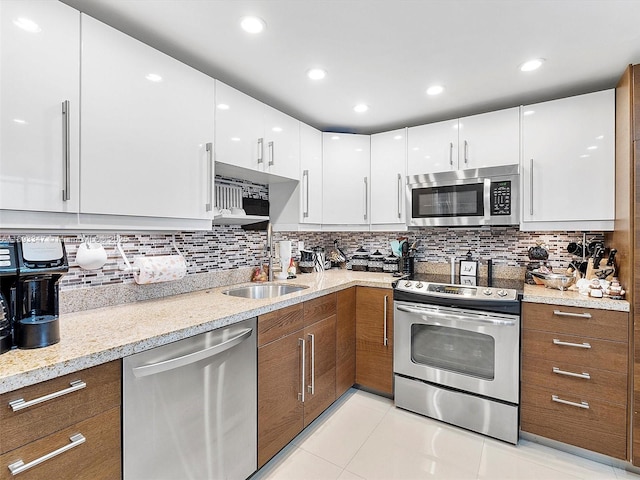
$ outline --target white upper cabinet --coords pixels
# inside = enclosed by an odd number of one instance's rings
[[[323,133],[323,205],[322,209],[323,225],[343,225],[351,227],[368,226],[370,221],[370,135]]]
[[[446,171],[513,164],[517,164],[519,160],[520,124],[518,107],[502,110],[414,127],[408,128],[407,163],[408,175],[416,175]]]
[[[82,125],[81,212],[91,214],[127,215],[193,219],[212,219],[213,159],[212,145],[214,134],[214,79],[86,15],[82,15]]]
[[[0,209],[77,213],[79,204],[78,178],[79,170],[79,95],[80,63],[79,12],[59,2],[38,2],[1,0],[0,8]]]
[[[216,98],[215,161],[252,170],[264,170],[264,139],[263,104],[243,93],[219,81],[216,81]]]
[[[219,81],[216,81],[216,106],[215,161],[221,163],[220,173],[256,181],[268,179],[268,175],[261,175],[255,172],[299,180],[300,150],[300,132],[299,121],[280,112]]]
[[[408,139],[407,146],[407,175],[411,176],[458,169],[458,119],[407,128]]]
[[[519,107],[513,108],[460,118],[458,122],[458,169],[465,169],[518,164],[520,156],[520,132]]]
[[[302,208],[300,214],[300,223],[309,224],[318,224],[322,223],[323,182],[323,164],[322,133],[318,130],[305,124],[300,123],[300,142],[301,150],[300,159],[301,177],[300,200]]]
[[[594,93],[526,106],[522,108],[523,133],[521,174],[523,193],[521,230],[571,230],[612,229],[615,211],[615,90],[607,90]]]
[[[392,131],[371,135],[371,229],[376,225],[392,226],[396,229],[399,224],[406,228],[405,217],[406,162],[406,128]]]
[[[264,136],[265,160],[262,165],[265,172],[288,178],[299,179],[300,167],[300,122],[293,118],[267,105],[264,105]]]

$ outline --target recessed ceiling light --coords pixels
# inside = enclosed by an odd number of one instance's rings
[[[434,85],[430,87],[429,87],[426,92],[429,95],[436,95],[440,94],[444,91],[444,87],[441,85]]]
[[[162,77],[160,75],[153,73],[151,73],[145,76],[146,79],[153,82],[160,82],[162,81]]]
[[[41,31],[41,29],[38,24],[27,18],[21,17],[13,20],[14,25],[30,33],[37,33]]]
[[[546,59],[540,58],[536,58],[538,59],[533,59],[525,62],[520,66],[520,70],[524,72],[534,71],[535,70],[541,67],[545,60]]]
[[[240,24],[243,30],[249,33],[256,34],[262,32],[266,27],[266,23],[261,18],[252,16],[242,17]]]
[[[369,108],[368,105],[364,104],[359,104],[354,106],[354,111],[358,113],[363,113],[367,111],[368,111]]]
[[[340,137],[336,135],[335,135],[331,137],[331,140],[340,140]]]
[[[324,79],[327,73],[326,70],[318,68],[314,68],[307,71],[307,75],[310,79],[315,80],[319,80]]]
[[[217,105],[217,108],[221,110],[229,110],[230,108],[231,107],[227,104],[221,103]]]

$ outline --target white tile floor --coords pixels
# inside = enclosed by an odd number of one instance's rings
[[[340,399],[257,473],[251,480],[350,480],[367,479],[371,480],[452,479],[492,480],[496,479],[539,480],[574,479],[631,479],[640,480],[640,476],[612,466],[595,462],[521,439],[517,447],[408,412],[394,407],[391,400],[353,389]]]

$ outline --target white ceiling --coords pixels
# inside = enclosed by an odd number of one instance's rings
[[[372,133],[614,87],[627,64],[640,63],[640,0],[62,0],[67,3],[216,78],[321,130],[360,133]],[[254,14],[265,20],[268,29],[254,37],[239,29],[239,18]],[[520,73],[518,65],[534,56],[547,59],[540,71]],[[306,77],[306,70],[319,65],[329,71],[326,79],[314,82]],[[447,88],[439,97],[427,97],[425,88],[438,82]],[[371,109],[361,115],[353,111],[354,104],[367,103]]]

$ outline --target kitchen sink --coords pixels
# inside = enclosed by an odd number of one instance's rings
[[[223,292],[224,294],[232,296],[256,299],[273,298],[292,293],[308,288],[308,286],[284,284],[275,284],[258,284],[234,288]]]

